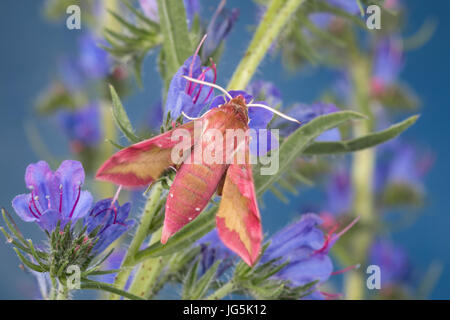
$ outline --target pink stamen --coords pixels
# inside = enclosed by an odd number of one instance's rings
[[[36,211],[39,215],[40,216],[42,215],[38,208],[37,207],[35,200],[34,191],[32,191],[31,194],[31,200],[34,207]]]
[[[217,78],[217,71],[216,66],[213,61],[214,60],[210,59],[211,63],[211,66],[203,70],[200,76],[199,75],[199,80],[200,80],[204,81],[206,77],[206,73],[210,70],[213,70],[214,74],[214,78],[213,82],[215,85]],[[200,85],[199,89],[193,101],[194,105],[197,102],[200,95],[202,89],[204,85],[202,85],[204,84]],[[204,102],[207,100],[213,91],[214,88],[211,87],[208,94],[204,100]],[[197,85],[197,83],[195,83],[193,88],[192,91],[193,92],[194,92]]]
[[[59,202],[59,213],[63,212],[62,211],[62,198],[63,194],[62,189],[62,185],[60,185],[60,193],[59,197],[60,195]]]
[[[78,194],[76,200],[69,216],[69,218],[72,218],[74,212],[80,198],[81,190],[81,183],[78,188]]]
[[[338,275],[349,271],[355,269],[359,269],[360,265],[361,264],[357,264],[355,265],[349,266],[345,268],[331,273],[331,275]]]
[[[29,202],[29,205],[28,205],[30,213],[36,218],[39,219],[39,216],[35,213],[33,211],[31,207],[31,199]]]
[[[343,296],[341,293],[334,294],[325,292],[323,291],[318,291],[328,300],[333,299],[337,299]]]
[[[332,237],[334,239],[338,238],[342,236],[344,234],[358,222],[360,218],[360,216],[359,216],[355,218],[347,227],[342,230],[337,234]]]
[[[188,76],[191,77],[192,77],[193,68],[195,60],[198,54],[201,47],[206,39],[207,35],[208,34],[205,34],[198,45],[194,54],[189,68],[189,72]],[[190,95],[192,93],[191,89],[192,83],[190,82],[188,82],[186,86],[186,93]]]
[[[215,85],[217,78],[217,71],[216,66],[212,58],[210,58],[211,66],[212,70],[213,68],[214,76],[213,82]],[[208,94],[204,100],[203,102],[207,101],[207,100],[210,96],[212,93],[214,88],[211,87]]]

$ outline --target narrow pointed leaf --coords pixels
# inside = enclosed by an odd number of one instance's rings
[[[352,140],[332,142],[317,142],[310,144],[302,153],[311,155],[344,153],[357,151],[376,146],[396,137],[416,122],[419,116],[415,115],[384,130],[353,139]]]
[[[134,131],[130,121],[124,109],[119,97],[116,92],[113,86],[110,84],[110,92],[111,94],[113,107],[112,108],[113,113],[113,117],[118,127],[129,140],[134,143],[141,141],[141,139],[137,137],[134,133]]]

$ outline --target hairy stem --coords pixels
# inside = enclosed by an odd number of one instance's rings
[[[206,298],[208,300],[217,300],[222,299],[233,292],[236,288],[234,282],[231,280],[228,282]]]
[[[121,271],[117,275],[115,279],[114,286],[119,289],[123,289],[128,279],[135,264],[134,257],[136,253],[139,249],[146,237],[151,223],[159,208],[158,204],[163,190],[161,183],[157,182],[153,187],[146,204],[138,227],[131,243],[129,247],[121,267]],[[109,299],[119,299],[119,295],[112,294]]]
[[[372,148],[353,153],[352,172],[352,188],[354,191],[353,210],[355,214],[360,216],[360,226],[355,229],[355,240],[352,247],[353,255],[357,259],[359,263],[363,264],[367,258],[367,254],[374,236],[372,230],[376,219],[373,190],[375,163],[375,150]],[[359,109],[363,113],[368,117],[368,120],[359,121],[354,127],[354,136],[360,136],[365,135],[371,132],[373,128],[373,115],[370,109],[370,97],[369,93],[370,83],[370,65],[362,57],[358,56],[354,61],[351,68],[353,84],[355,88],[354,99],[354,103]],[[363,272],[349,272],[345,280],[346,297],[349,299],[364,299],[365,295],[365,281]]]
[[[130,288],[129,292],[135,295],[139,296],[143,298],[149,296],[152,292],[156,282],[162,270],[164,258],[162,257],[157,257],[155,258],[151,258],[145,261],[141,264]],[[149,246],[160,241],[161,237],[162,229],[161,227],[159,230],[155,232],[149,242]]]
[[[243,59],[242,60],[234,73],[228,86],[228,90],[243,90],[247,85],[272,44],[291,16],[297,9],[304,0],[272,0],[269,5],[265,14],[256,31]]]

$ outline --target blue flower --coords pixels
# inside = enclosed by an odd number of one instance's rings
[[[343,166],[336,169],[332,174],[327,184],[325,189],[326,195],[326,203],[325,210],[335,216],[340,214],[347,213],[351,210],[353,198],[353,192],[352,188],[350,175],[347,169]]]
[[[333,104],[329,103],[325,103],[319,102],[311,105],[307,105],[298,103],[294,105],[285,112],[288,115],[300,121],[305,124],[317,117],[323,115],[339,111],[339,109]],[[283,119],[279,119],[274,122],[274,127],[280,127],[280,132],[282,136],[287,136],[296,130],[298,126],[294,124]],[[318,137],[317,136],[316,141],[337,141],[341,139],[341,136],[338,128],[334,128],[323,133]]]
[[[317,280],[316,287],[326,281],[333,273],[333,264],[328,254],[330,249],[339,238],[341,236],[358,221],[356,219],[349,225],[336,235],[334,232],[335,228],[331,229],[326,235],[318,227],[323,221],[317,214],[303,214],[300,220],[287,226],[271,237],[270,245],[261,257],[261,263],[267,262],[276,259],[278,264],[289,262],[283,269],[273,276],[276,279],[289,281],[293,286],[302,286]]]
[[[403,52],[401,40],[392,36],[392,37],[381,39],[376,45],[374,56],[372,75],[372,90],[375,94],[379,94],[388,87],[393,85],[397,79],[401,70],[403,63]]]
[[[79,40],[79,54],[78,58],[80,67],[83,71],[84,75],[87,79],[94,79],[92,80],[100,79],[104,77],[109,73],[110,69],[110,60],[108,52],[103,49],[99,45],[100,40],[96,38],[91,34],[84,34]]]
[[[134,220],[127,220],[131,207],[131,203],[126,203],[120,207],[116,200],[116,202],[112,203],[112,199],[104,199],[97,202],[94,206],[89,215],[85,216],[83,223],[87,228],[87,232],[90,233],[100,226],[100,228],[96,236],[98,240],[93,249],[97,254],[103,251],[112,243],[131,228],[134,224]]]
[[[369,254],[369,259],[370,263],[379,266],[381,270],[381,284],[382,288],[395,284],[400,284],[408,280],[411,273],[411,265],[406,251],[402,248],[384,239],[377,239],[372,245]]]
[[[249,123],[249,128],[254,130],[250,144],[250,150],[252,154],[261,156],[273,149],[278,148],[278,140],[273,137],[271,131],[267,129],[269,123],[273,117],[273,113],[267,109],[259,108],[251,108],[248,109]],[[232,90],[228,92],[233,98],[242,95],[248,105],[253,99],[251,95],[244,91],[236,90],[237,91]],[[214,108],[224,104],[227,102],[223,96],[216,96],[211,103],[210,108]],[[266,139],[266,148],[262,148],[262,139]],[[263,101],[253,103],[267,104]]]
[[[221,43],[226,37],[229,33],[237,20],[239,15],[239,10],[235,8],[230,11],[225,9],[223,6],[219,5],[213,16],[210,21],[208,26],[206,32],[208,36],[205,41],[202,51],[201,55],[203,60],[205,60],[212,55],[213,55]]]
[[[74,110],[64,110],[59,113],[58,116],[59,121],[63,130],[68,137],[75,151],[80,151],[85,147],[94,147],[101,141],[102,135],[100,125],[101,127],[100,110],[98,104],[94,103],[83,108]]]
[[[314,12],[308,16],[311,21],[318,27],[322,29],[329,28],[332,23],[335,17],[332,13],[324,12]],[[355,15],[360,12],[358,5],[356,1],[340,0],[326,0],[327,3],[332,6],[342,10],[350,14]]]
[[[410,186],[420,193],[423,192],[423,178],[433,163],[433,159],[430,153],[420,150],[413,145],[403,142],[397,139],[387,144],[383,145],[378,148],[378,158],[376,172],[376,189],[380,191],[390,184]]]
[[[170,111],[171,119],[177,119],[182,113],[182,111],[190,117],[197,117],[205,107],[208,106],[212,99],[213,88],[204,88],[204,86],[186,80],[182,75],[189,76],[201,80],[215,83],[216,79],[216,71],[214,63],[210,68],[202,67],[200,59],[198,55],[190,56],[179,69],[172,79],[168,91],[165,110],[166,115]]]
[[[221,275],[232,266],[236,258],[236,254],[224,245],[220,239],[216,228],[210,232],[197,241],[196,244],[201,246],[201,274],[205,273],[209,268],[213,266],[216,261],[222,261],[217,271],[218,278]]]
[[[246,91],[251,95],[258,101],[264,101],[267,105],[271,107],[276,108],[281,105],[282,101],[281,93],[274,83],[261,80],[257,80],[259,81],[254,81],[248,85]]]
[[[40,161],[27,167],[25,177],[25,182],[27,187],[32,193],[18,195],[13,199],[12,204],[13,208],[21,219],[28,222],[34,221],[43,229],[52,232],[56,227],[58,221],[61,221],[61,228],[70,221],[75,222],[88,214],[92,203],[92,195],[87,191],[82,191],[81,188],[84,182],[85,174],[82,166],[80,162],[66,159],[54,173],[45,161]]]
[[[155,22],[159,22],[158,6],[156,0],[139,0],[140,7],[146,16],[151,20]],[[189,30],[190,29],[194,20],[195,16],[200,10],[200,5],[198,0],[183,0],[186,13],[186,17]]]

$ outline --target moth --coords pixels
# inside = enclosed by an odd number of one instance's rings
[[[212,129],[226,137],[226,130],[242,130],[247,132],[249,120],[248,107],[263,107],[294,121],[299,122],[267,106],[255,104],[247,104],[243,96],[232,97],[225,89],[210,83],[184,76],[190,81],[212,86],[222,91],[229,99],[226,103],[210,110],[200,117],[157,136],[130,146],[117,152],[98,169],[96,179],[108,181],[126,187],[134,187],[145,186],[155,181],[170,167],[177,167],[177,172],[169,191],[165,208],[165,216],[161,239],[163,245],[174,234],[198,216],[207,205],[214,193],[222,196],[216,216],[216,225],[219,236],[225,245],[240,256],[251,267],[257,260],[261,249],[262,235],[261,219],[256,197],[249,155],[249,136],[239,143],[235,140],[223,142],[224,148],[232,144],[231,162],[228,152],[223,153],[223,161],[211,163],[191,161],[185,161],[189,156],[192,161],[198,148],[206,149],[212,143],[216,143],[205,132]],[[174,133],[180,129],[186,130],[191,135],[190,144],[191,151],[180,164],[176,164],[171,153],[180,141],[181,137],[177,139]],[[194,136],[194,122],[202,127],[199,137]],[[240,162],[236,153],[240,150],[244,155]]]

